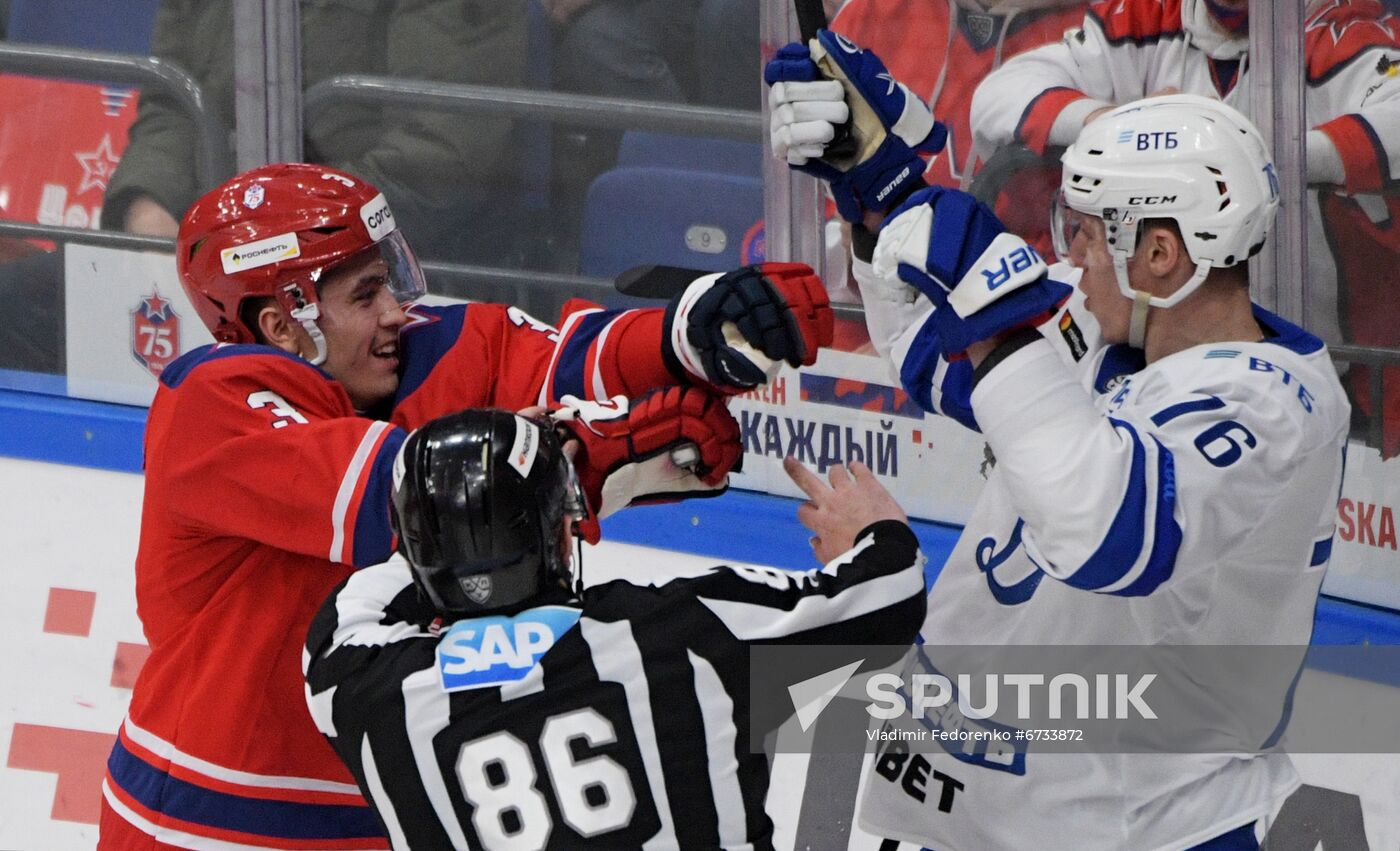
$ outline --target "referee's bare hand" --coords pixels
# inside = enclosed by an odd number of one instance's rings
[[[792,457],[784,459],[784,470],[809,499],[798,510],[798,520],[814,534],[810,541],[816,557],[825,564],[853,547],[856,535],[872,523],[886,519],[908,522],[905,513],[865,464],[854,462],[848,467],[839,464],[830,468],[830,486]]]

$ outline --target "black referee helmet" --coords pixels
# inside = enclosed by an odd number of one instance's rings
[[[547,590],[568,589],[571,578],[566,547],[561,545],[561,526],[566,514],[582,519],[583,499],[571,462],[566,457],[552,425],[500,410],[472,409],[434,419],[408,436],[394,469],[393,516],[401,552],[410,565],[416,583],[440,613],[461,617],[509,608],[532,599]]]

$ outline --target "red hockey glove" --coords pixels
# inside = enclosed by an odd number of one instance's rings
[[[793,366],[814,364],[818,349],[832,343],[834,316],[823,284],[808,265],[792,263],[767,263],[698,278],[668,305],[665,321],[664,356],[678,375],[687,374],[723,393],[741,393],[763,384],[776,375],[782,360]]]
[[[620,396],[602,403],[583,401],[571,396],[562,396],[563,407],[550,414],[555,423],[579,439],[583,447],[574,461],[591,515],[580,527],[589,543],[596,543],[600,535],[596,521],[630,505],[674,501],[689,497],[716,496],[728,489],[727,474],[739,469],[742,453],[739,428],[719,397],[695,387],[673,387],[652,392],[631,402]]]

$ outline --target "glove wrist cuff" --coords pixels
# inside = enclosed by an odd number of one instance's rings
[[[972,384],[974,388],[991,370],[1021,349],[1041,339],[1041,334],[1033,328],[1023,326],[1013,330],[1003,339],[994,348],[977,366],[974,371]]]
[[[681,297],[671,299],[666,307],[663,319],[661,335],[661,351],[663,363],[668,371],[679,384],[694,384],[694,378],[682,364],[678,355],[675,351],[672,340],[672,330],[675,326],[680,305]]]

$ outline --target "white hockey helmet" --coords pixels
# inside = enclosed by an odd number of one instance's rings
[[[1170,309],[1199,287],[1212,268],[1226,268],[1242,263],[1261,250],[1278,208],[1278,181],[1268,150],[1255,126],[1238,111],[1219,101],[1195,95],[1176,94],[1139,100],[1120,107],[1088,124],[1062,158],[1061,204],[1086,215],[1103,219],[1120,290],[1140,304],[1134,310],[1130,343],[1141,348],[1148,305]],[[1177,225],[1197,272],[1180,289],[1164,299],[1133,291],[1125,268],[1136,247],[1140,222],[1151,219],[1172,219]]]

